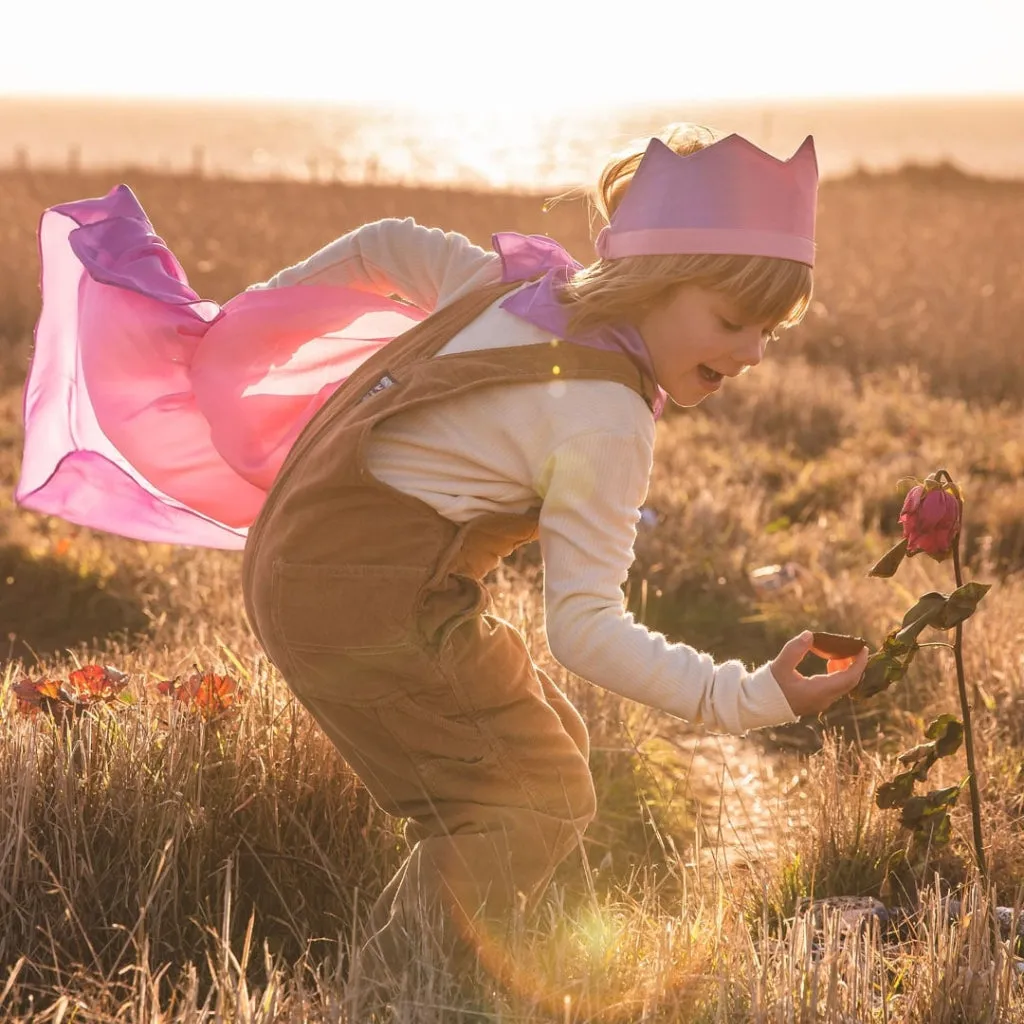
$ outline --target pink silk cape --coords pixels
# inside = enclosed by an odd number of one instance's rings
[[[242,292],[222,307],[191,289],[181,265],[154,230],[131,189],[120,184],[104,197],[54,206],[43,213],[38,231],[42,305],[24,397],[25,445],[15,500],[24,507],[82,525],[144,540],[239,550],[288,449],[304,425],[359,364],[427,314],[405,303],[344,287],[310,286]]]

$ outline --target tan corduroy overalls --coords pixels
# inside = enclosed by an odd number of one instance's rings
[[[524,515],[487,514],[461,525],[444,518],[430,506],[375,479],[366,468],[365,451],[372,427],[393,414],[485,386],[579,378],[612,380],[633,388],[652,405],[654,388],[625,354],[561,342],[432,356],[514,283],[480,289],[436,313],[388,344],[355,372],[314,417],[294,444],[248,537],[243,564],[245,608],[257,637],[284,678],[385,812],[410,819],[406,831],[412,852],[375,905],[369,921],[375,957],[399,971],[409,954],[407,931],[431,907],[455,924],[445,954],[479,953],[483,923],[504,920],[517,891],[531,898],[575,845],[595,813],[595,795],[588,764],[589,738],[582,718],[548,676],[536,666],[518,630],[487,612],[493,604],[482,579],[517,547],[536,538],[539,507]]]

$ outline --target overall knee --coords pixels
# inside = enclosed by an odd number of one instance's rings
[[[532,819],[540,825],[543,836],[543,844],[556,863],[571,852],[578,844],[580,839],[595,816],[597,803],[593,779],[586,762],[580,756],[575,763],[577,767],[571,772],[564,767],[557,773],[557,794],[553,789],[549,789],[544,809],[545,813]]]
[[[566,817],[574,826],[579,835],[583,833],[595,817],[597,808],[596,792],[592,775],[585,760],[581,756],[578,769],[567,778],[563,776]]]
[[[563,795],[558,814],[548,819],[548,845],[553,864],[559,862],[579,846],[581,838],[596,814],[596,793],[591,773],[586,768],[571,779],[563,779]]]

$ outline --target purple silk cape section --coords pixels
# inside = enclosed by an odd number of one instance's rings
[[[289,448],[310,418],[363,361],[428,314],[408,304],[348,287],[306,285],[242,292],[222,307],[192,290],[182,267],[153,228],[132,190],[122,183],[105,196],[54,206],[43,213],[38,232],[42,303],[24,398],[25,443],[15,500],[24,507],[88,527],[147,541],[239,550]],[[508,281],[544,276],[504,301],[509,311],[563,337],[565,314],[551,295],[555,282],[578,265],[550,238],[506,233],[493,236]],[[604,348],[622,348],[650,374],[649,357],[637,332],[619,330],[569,340]]]
[[[654,385],[655,397],[653,412],[656,420],[662,415],[667,398],[666,393],[657,384],[649,352],[638,330],[630,325],[609,325],[591,332],[568,335],[568,311],[556,298],[555,289],[583,267],[554,241],[544,236],[527,236],[511,233],[500,233],[493,236],[493,246],[502,258],[505,281],[518,280],[530,277],[538,272],[538,264],[549,268],[541,279],[515,292],[500,303],[501,307],[567,341],[596,348],[623,351]]]

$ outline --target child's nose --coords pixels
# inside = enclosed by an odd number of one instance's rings
[[[745,333],[740,346],[736,352],[736,357],[747,366],[757,366],[764,357],[767,341],[762,331],[758,330]]]

